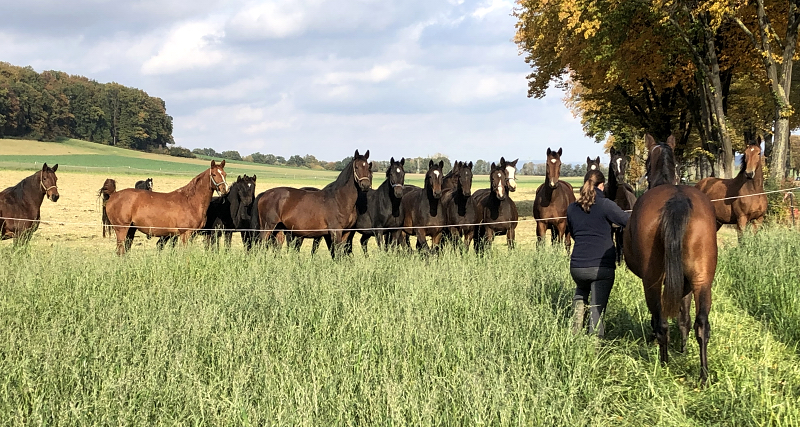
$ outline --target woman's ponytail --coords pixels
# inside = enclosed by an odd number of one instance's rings
[[[584,183],[580,190],[580,194],[577,200],[578,204],[584,212],[589,213],[592,207],[595,203],[596,195],[595,190],[598,185],[605,182],[604,174],[598,170],[591,170],[584,176]]]

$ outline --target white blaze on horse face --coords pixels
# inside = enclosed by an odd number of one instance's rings
[[[554,164],[558,161],[554,158],[549,161],[552,161],[550,162]]]
[[[437,177],[441,174],[440,173],[439,171],[434,171],[435,176]]]
[[[620,172],[621,170],[621,160],[623,159],[619,158],[618,158],[616,162],[617,162],[617,172]]]
[[[508,177],[507,180],[511,191],[516,190],[517,184],[515,178],[515,174],[516,170],[514,166],[506,166],[506,169]]]
[[[498,175],[499,180],[497,188],[498,196],[500,197],[504,197],[504,186],[502,180],[502,176],[500,173],[496,174]]]
[[[591,164],[591,170],[596,170],[597,168],[597,166],[593,164],[592,166]]]
[[[397,173],[401,173],[401,169],[399,168],[397,168],[396,171]]]

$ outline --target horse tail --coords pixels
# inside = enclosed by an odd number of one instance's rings
[[[106,234],[111,235],[111,224],[107,214],[106,208],[106,204],[111,194],[116,193],[116,184],[115,180],[109,178],[105,182],[101,188],[98,193],[99,196],[102,200],[102,233],[103,237],[106,237]]]
[[[260,200],[264,193],[263,192],[254,198],[250,211],[250,219],[249,230],[243,233],[243,237],[246,239],[245,244],[246,248],[250,249],[261,240],[261,234],[258,230],[260,229],[260,222],[258,206]]]
[[[679,312],[684,292],[684,281],[683,256],[682,252],[685,232],[692,209],[692,202],[678,186],[677,193],[666,202],[661,214],[661,230],[664,242],[664,264],[665,274],[661,300],[662,310],[666,317],[676,317]]]

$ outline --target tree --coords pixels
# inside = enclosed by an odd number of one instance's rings
[[[275,160],[275,164],[280,165],[284,165],[288,162],[286,160],[283,156],[276,156]]]
[[[352,155],[344,158],[342,160],[335,163],[334,170],[338,171],[342,171],[353,159]]]
[[[763,62],[764,70],[770,86],[770,92],[776,105],[774,119],[774,137],[772,146],[769,173],[772,179],[779,181],[785,177],[787,154],[789,146],[790,127],[789,120],[793,113],[791,102],[789,98],[791,86],[793,60],[798,39],[798,26],[800,26],[800,9],[796,1],[780,2],[788,8],[775,7],[772,16],[782,25],[786,27],[782,39],[768,17],[764,0],[755,0],[751,2],[757,18],[751,27],[756,27],[755,31],[751,30],[739,16],[732,17],[752,43],[755,50]],[[776,56],[776,51],[780,52],[780,56]]]
[[[286,165],[289,166],[298,167],[302,167],[306,166],[306,164],[304,158],[299,155],[293,155],[286,161]]]
[[[524,163],[521,169],[521,173],[524,175],[533,175],[534,173],[534,163],[532,162],[526,162],[528,163]]]
[[[242,158],[239,152],[234,150],[227,150],[229,151],[224,151],[221,153],[218,155],[224,159],[240,161],[242,160]]]

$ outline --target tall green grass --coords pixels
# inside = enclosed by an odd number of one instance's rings
[[[693,339],[685,356],[672,351],[670,364],[660,367],[656,347],[644,341],[650,325],[639,280],[620,269],[609,307],[606,341],[570,332],[570,305],[573,289],[566,255],[561,247],[507,251],[499,245],[485,257],[445,253],[437,257],[376,253],[333,261],[328,256],[266,251],[207,252],[193,247],[160,253],[136,249],[121,259],[111,254],[35,245],[19,250],[3,244],[0,249],[0,423],[7,425],[472,425],[797,425],[800,421],[800,371],[797,354],[773,328],[772,319],[743,310],[731,267],[736,254],[754,244],[764,255],[763,263],[784,263],[781,235],[800,237],[778,229],[742,246],[723,250],[711,316],[712,336],[708,352],[712,383],[705,391],[695,388],[700,366]],[[766,295],[787,270],[781,266],[768,272],[778,278],[748,292]]]

